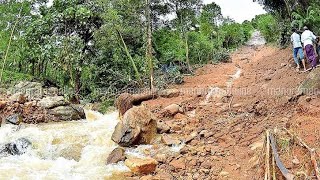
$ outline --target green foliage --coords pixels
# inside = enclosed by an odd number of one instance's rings
[[[280,30],[279,23],[275,17],[273,15],[269,14],[264,14],[266,15],[262,15],[256,16],[257,17],[253,20],[253,24],[255,28],[259,29],[259,30],[263,35],[266,38],[267,42],[277,42],[278,39],[280,35],[279,36]]]
[[[317,34],[320,33],[320,11],[319,0],[298,1],[294,0],[285,0],[281,1],[275,0],[255,0],[264,5],[265,8],[270,14],[256,17],[254,25],[255,24],[260,21],[258,28],[263,30],[265,36],[269,42],[276,42],[276,40],[280,41],[282,45],[290,42],[290,36],[287,35],[291,33],[291,27],[299,28],[301,31],[303,26],[307,26],[313,31]]]
[[[143,81],[143,85],[147,86],[149,69],[146,57],[148,37],[147,32],[146,11],[147,7],[145,1],[133,0],[94,0],[90,1],[74,0],[54,0],[51,7],[46,6],[46,0],[18,1],[0,1],[0,12],[5,15],[0,18],[0,57],[2,57],[10,36],[10,29],[21,7],[22,11],[17,29],[14,33],[14,39],[10,50],[7,67],[7,72],[11,72],[16,74],[5,73],[5,81],[9,82],[22,79],[22,75],[29,74],[26,78],[36,77],[41,80],[49,80],[61,87],[68,87],[74,90],[69,96],[81,96],[96,101],[104,101],[108,94],[104,97],[96,89],[105,89],[106,91],[121,92],[127,88],[136,88],[140,77]],[[166,86],[170,83],[183,83],[183,73],[188,73],[192,64],[203,64],[209,62],[226,62],[229,58],[228,50],[235,48],[243,44],[249,39],[254,28],[250,21],[240,24],[222,16],[220,7],[214,3],[203,5],[201,1],[195,0],[170,0],[166,1],[150,0],[152,35],[152,61],[156,71],[156,83],[158,87]],[[169,20],[161,17],[174,14],[175,18]],[[163,71],[163,66],[170,66],[169,70]],[[109,106],[111,102],[105,101],[105,107]],[[34,5],[38,7],[31,12]]]
[[[176,31],[172,31],[168,29],[162,29],[154,33],[155,51],[159,52],[158,57],[160,63],[167,64],[173,61],[183,61],[185,58],[185,51],[184,46],[185,46],[184,42],[180,37],[179,33]]]
[[[293,20],[291,24],[292,27],[295,27],[301,29],[304,27],[302,26],[307,26],[313,29],[316,33],[320,33],[319,26],[320,28],[320,6],[317,4],[313,4],[311,5],[310,5],[305,13],[301,12],[293,12],[292,14]]]
[[[195,64],[204,63],[208,62],[211,58],[212,60],[212,52],[214,49],[214,44],[211,39],[206,36],[205,34],[193,31],[188,34],[188,38],[190,43],[190,55],[191,63]]]
[[[33,79],[33,76],[29,75],[30,74],[25,74],[11,71],[5,70],[3,74],[4,80],[3,78],[3,83],[6,84],[11,84],[21,81],[29,81]]]
[[[224,62],[228,62],[230,59],[231,58],[229,53],[227,49],[222,49],[216,52],[214,52],[212,62],[215,63]]]

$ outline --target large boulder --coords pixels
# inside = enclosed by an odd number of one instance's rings
[[[137,106],[139,107],[134,107],[129,110],[125,113],[122,121],[118,123],[112,136],[112,140],[117,143],[121,146],[127,147],[132,145],[145,144],[149,144],[151,141],[155,136],[157,132],[157,122],[154,116],[148,109],[143,106]]]
[[[52,97],[46,97],[42,99],[38,102],[38,104],[40,107],[48,109],[55,108],[55,107],[67,105],[67,103],[64,98],[63,96],[54,96]]]
[[[21,155],[27,152],[27,150],[31,147],[32,143],[27,139],[25,138],[21,138],[19,139],[18,139],[13,142],[5,144],[0,145],[0,157],[2,157],[12,155]]]
[[[50,87],[46,89],[44,89],[44,95],[47,96],[58,96],[59,94],[59,89],[56,87]]]
[[[49,114],[53,116],[59,120],[66,121],[77,120],[82,119],[82,117],[77,110],[70,106],[59,106],[52,109],[48,110]]]
[[[151,158],[143,158],[145,159],[137,158],[130,158],[125,161],[125,164],[132,172],[142,174],[148,174],[154,172],[158,163],[155,159]]]
[[[118,110],[120,115],[123,116],[127,111],[133,107],[134,98],[133,95],[132,95],[128,93],[124,93],[120,95],[117,99],[115,103],[116,106]]]
[[[148,93],[136,94],[132,95],[128,93],[124,93],[120,95],[117,99],[115,103],[117,109],[118,109],[120,116],[120,118],[130,109],[135,105],[136,106],[141,105],[142,102],[145,101],[152,99],[156,97],[156,92],[152,92]]]
[[[299,93],[310,94],[315,94],[319,92],[320,88],[320,69],[318,68],[309,73],[307,77],[302,83],[299,87]]]

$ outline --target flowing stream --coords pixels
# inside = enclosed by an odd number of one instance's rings
[[[90,112],[87,120],[33,125],[23,125],[19,130],[17,126],[7,124],[0,129],[0,144],[11,142],[19,138],[26,138],[32,142],[32,148],[29,148],[26,154],[19,156],[10,156],[0,158],[0,179],[78,179],[115,179],[116,175],[130,170],[122,163],[111,165],[106,165],[106,160],[109,154],[117,145],[111,140],[111,136],[118,121],[118,113],[114,112],[107,115],[103,115],[96,112]]]
[[[0,157],[0,180],[5,179],[21,179],[31,180],[29,179],[62,180],[69,179],[73,180],[118,179],[124,179],[123,173],[131,170],[124,165],[124,161],[117,164],[106,165],[107,156],[118,146],[110,139],[118,122],[118,111],[105,115],[92,111],[86,111],[86,120],[66,122],[58,122],[45,124],[17,126],[6,124],[0,128],[0,144],[4,144],[12,142],[20,138],[25,138],[32,142],[32,147],[28,149],[26,153],[20,156],[14,156]],[[160,143],[160,135],[154,140],[157,141],[154,145],[140,145],[136,147],[127,148],[125,153],[126,157],[143,158],[147,156],[153,156],[158,153],[175,156],[184,146],[184,143],[170,147]]]

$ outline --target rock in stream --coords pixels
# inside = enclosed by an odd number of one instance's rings
[[[0,144],[0,157],[3,157],[13,155],[21,155],[27,152],[28,148],[31,147],[32,144],[28,139],[24,138],[19,138],[13,142],[5,144]]]

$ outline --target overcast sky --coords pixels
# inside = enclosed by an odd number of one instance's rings
[[[203,0],[205,4],[212,3],[210,2],[214,2],[217,4],[221,7],[223,16],[228,16],[240,23],[241,23],[245,20],[250,20],[256,16],[257,15],[266,13],[265,12],[262,6],[261,6],[257,3],[252,0]]]

